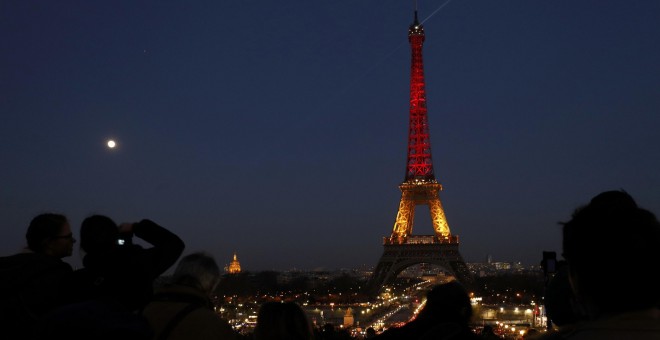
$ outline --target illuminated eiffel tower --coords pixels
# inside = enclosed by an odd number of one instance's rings
[[[409,27],[408,37],[412,50],[411,81],[410,86],[410,113],[406,176],[400,187],[402,194],[395,222],[390,237],[384,237],[384,251],[367,285],[367,293],[376,294],[385,285],[392,283],[399,273],[411,266],[423,263],[438,265],[467,286],[472,286],[472,278],[459,252],[458,236],[451,234],[439,196],[442,186],[435,178],[433,169],[427,112],[422,54],[422,47],[425,37],[423,26],[419,23],[415,9],[414,23]],[[415,210],[416,205],[428,205],[435,235],[412,235]]]

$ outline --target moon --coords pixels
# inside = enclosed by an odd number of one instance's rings
[[[116,143],[114,140],[108,140],[107,143],[107,147],[111,149],[115,148],[117,144]]]

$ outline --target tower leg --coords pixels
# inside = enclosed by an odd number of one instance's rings
[[[398,210],[395,223],[392,231],[391,238],[393,240],[397,240],[398,243],[403,243],[407,237],[407,236],[412,234],[414,219],[415,207],[415,203],[412,197],[412,193],[407,191],[403,191]]]
[[[428,203],[434,230],[436,235],[440,237],[445,237],[450,236],[450,232],[449,228],[444,212],[441,202],[439,198],[440,197],[436,197],[432,199]]]

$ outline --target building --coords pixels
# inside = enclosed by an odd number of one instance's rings
[[[229,265],[225,267],[225,271],[230,274],[236,274],[241,272],[241,267],[239,262],[237,259],[237,255],[234,251],[233,258],[233,259]]]

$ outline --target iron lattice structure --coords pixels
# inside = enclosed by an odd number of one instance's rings
[[[426,263],[439,265],[459,280],[469,286],[472,282],[472,278],[458,250],[458,237],[451,234],[439,196],[442,186],[435,178],[433,166],[428,119],[422,49],[425,38],[424,27],[419,23],[416,10],[414,20],[408,31],[408,39],[412,49],[410,93],[410,111],[406,171],[404,181],[399,187],[402,194],[395,222],[390,237],[384,237],[384,252],[367,286],[370,293],[375,293],[384,285],[392,282],[401,271],[415,264]],[[435,235],[425,236],[412,235],[414,222],[415,209],[416,205],[428,205]]]
[[[410,93],[409,135],[408,140],[406,182],[412,181],[435,182],[432,159],[426,100],[425,82],[422,53],[422,48],[425,37],[423,26],[418,23],[417,16],[415,13],[415,20],[409,29],[408,37],[412,50]]]

